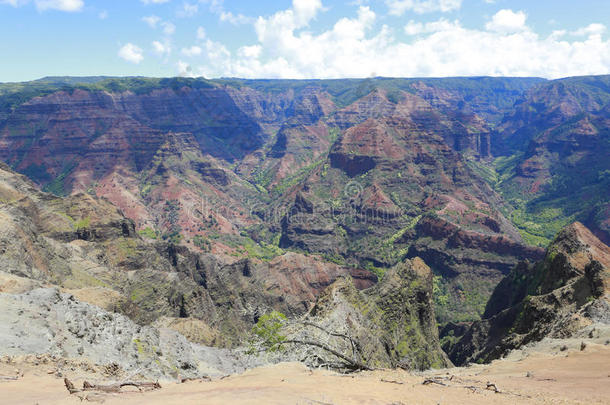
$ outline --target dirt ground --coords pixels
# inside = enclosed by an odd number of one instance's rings
[[[160,390],[142,393],[134,391],[117,394],[88,394],[88,399],[81,394],[68,394],[61,377],[51,374],[50,365],[0,364],[0,404],[75,404],[88,401],[109,404],[183,405],[196,404],[430,404],[610,404],[610,346],[590,344],[582,351],[578,348],[551,353],[529,352],[523,351],[514,356],[485,365],[439,370],[413,374],[400,370],[380,370],[349,375],[342,375],[324,370],[310,370],[298,363],[285,363],[250,370],[240,375],[234,375],[212,381],[164,382]],[[83,384],[82,372],[66,373],[78,388]],[[109,381],[91,373],[87,378],[90,382]],[[8,380],[4,377],[17,375],[17,370],[24,375],[16,380]],[[494,384],[499,393],[491,386],[487,388],[488,382]],[[423,385],[426,380],[434,381]]]

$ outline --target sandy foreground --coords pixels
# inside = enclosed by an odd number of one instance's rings
[[[81,394],[69,395],[60,377],[48,374],[48,366],[4,364],[0,365],[0,375],[5,376],[19,369],[23,376],[15,381],[0,381],[0,404],[74,404],[88,401],[109,404],[184,405],[197,404],[434,404],[610,404],[610,346],[593,344],[582,351],[575,349],[553,353],[526,352],[486,365],[447,369],[414,374],[401,370],[381,370],[348,375],[342,375],[324,370],[310,370],[299,363],[286,363],[254,369],[239,375],[234,375],[212,381],[164,382],[160,390],[142,393],[135,391],[118,394],[91,394],[86,398]],[[74,374],[69,376],[77,387],[81,387],[83,379]],[[500,392],[494,392],[493,387],[487,388],[488,382],[494,383]],[[94,376],[88,376],[89,382],[98,382]],[[436,381],[425,385],[427,378]]]

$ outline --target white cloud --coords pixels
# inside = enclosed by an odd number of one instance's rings
[[[178,75],[182,77],[194,77],[193,70],[192,72],[192,68],[188,63],[181,61],[183,60],[179,60],[177,63],[178,71]]]
[[[199,0],[199,2],[204,4],[208,4],[210,12],[216,14],[221,22],[227,22],[234,25],[250,24],[254,23],[255,20],[242,14],[235,14],[230,11],[226,11],[224,7],[224,0]],[[301,3],[307,3],[318,2],[321,0],[295,0]]]
[[[527,18],[526,14],[522,11],[515,12],[509,9],[503,9],[498,11],[486,25],[487,30],[505,33],[512,33],[526,29],[525,23]]]
[[[185,2],[186,3],[183,3],[182,7],[177,13],[178,17],[191,17],[198,13],[199,9],[198,5]]]
[[[397,16],[401,16],[407,11],[412,11],[419,14],[434,12],[448,12],[460,9],[462,0],[384,0],[389,10],[389,14]]]
[[[168,21],[164,21],[159,17],[155,15],[148,16],[142,17],[142,20],[152,28],[154,29],[158,26],[161,26],[164,34],[168,36],[174,34],[177,27],[172,23]]]
[[[171,0],[141,0],[142,3],[147,4],[160,4],[169,2]]]
[[[322,9],[321,2],[314,2],[311,8],[299,8],[295,0],[292,7],[267,17],[259,17],[255,24],[256,39],[249,44],[231,52],[223,43],[202,36],[200,64],[191,67],[190,73],[210,77],[230,76],[252,78],[322,78],[367,77],[373,74],[396,77],[465,76],[491,75],[496,76],[537,76],[551,78],[579,75],[610,73],[610,41],[603,38],[601,26],[587,26],[582,29],[583,37],[568,41],[565,36],[567,32],[558,30],[547,36],[541,36],[528,27],[525,12],[502,10],[494,15],[482,29],[465,28],[458,20],[441,19],[425,23],[410,20],[403,29],[410,36],[408,41],[399,40],[387,25],[376,26],[377,16],[369,7],[360,6],[356,17],[339,19],[326,31],[312,33],[306,28]]]
[[[118,56],[127,61],[132,63],[139,64],[143,59],[142,49],[135,45],[131,43],[127,43],[119,49]]]
[[[408,35],[418,35],[426,33],[430,33],[448,30],[459,26],[459,22],[457,20],[453,22],[441,18],[440,20],[426,23],[415,22],[414,20],[410,20],[404,28],[405,33]]]
[[[104,20],[108,18],[108,12],[105,10],[102,11],[98,13],[98,18],[102,20]]]
[[[181,51],[182,54],[186,56],[191,57],[201,55],[202,51],[202,49],[198,46],[195,45],[188,48],[183,48]]]
[[[170,43],[166,41],[163,43],[159,41],[153,41],[152,44],[154,53],[160,56],[168,56],[171,52],[171,48]]]
[[[259,57],[261,55],[262,49],[263,51],[262,46],[258,45],[254,45],[250,46],[246,46],[242,47],[238,50],[238,55],[244,58],[254,59]]]
[[[268,18],[258,17],[255,26],[257,36],[260,42],[272,41],[276,40],[281,43],[285,43],[294,39],[294,30],[301,28],[306,27],[310,22],[322,8],[322,4],[320,0],[293,0],[293,8],[278,12]]]
[[[155,15],[150,15],[152,16],[148,16],[142,17],[142,20],[152,28],[156,28],[157,24],[161,21],[161,18]]]
[[[602,24],[598,23],[593,23],[585,27],[579,29],[571,33],[572,34],[578,36],[579,36],[602,35],[606,30],[606,26]]]
[[[234,15],[233,13],[225,11],[221,11],[223,12],[220,12],[219,17],[220,21],[224,22],[228,22],[234,25],[248,24],[253,22],[254,20],[241,14]]]
[[[205,29],[202,27],[198,27],[197,30],[197,39],[202,40],[206,37]]]
[[[163,28],[163,31],[165,35],[172,35],[175,31],[176,28],[174,24],[170,22],[164,22],[160,24]]]
[[[296,22],[299,26],[306,26],[316,15],[322,8],[321,0],[293,0],[293,6],[294,14]]]
[[[84,4],[83,0],[35,0],[35,3],[38,10],[42,11],[51,9],[56,10],[70,12],[74,12],[79,11],[83,8]]]
[[[34,3],[38,11],[53,10],[63,11],[68,12],[74,12],[81,11],[84,6],[84,0],[34,0]],[[14,7],[19,7],[28,4],[31,0],[0,0],[0,4],[6,4],[10,5]]]

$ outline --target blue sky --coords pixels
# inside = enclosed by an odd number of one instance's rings
[[[111,75],[237,77],[266,78],[322,78],[384,76],[410,77],[472,75],[565,77],[574,75],[610,73],[610,1],[604,0],[376,0],[280,0],[276,1],[184,0],[0,0],[0,82],[29,80],[51,75]]]

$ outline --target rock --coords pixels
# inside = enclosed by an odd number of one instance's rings
[[[322,293],[306,319],[328,331],[351,336],[363,357],[359,360],[369,367],[401,367],[409,369],[419,369],[438,368],[450,365],[449,361],[440,347],[434,314],[432,295],[432,272],[420,259],[416,258],[401,263],[389,270],[378,284],[368,289],[360,291],[355,288],[351,277],[339,279]],[[322,330],[305,325],[289,335],[288,339],[309,340],[330,343],[351,356],[352,349],[349,342],[341,338],[330,339]],[[328,353],[317,351],[321,358],[328,358]],[[312,356],[311,351],[306,351],[307,356]]]
[[[544,260],[533,265],[520,264],[498,284],[488,303],[483,320],[474,323],[459,341],[452,346],[449,356],[457,364],[479,361],[491,361],[530,342],[536,342],[546,337],[555,338],[568,338],[586,332],[586,327],[597,324],[608,325],[605,312],[596,308],[607,308],[610,289],[610,249],[579,222],[575,222],[561,231],[547,250]],[[567,350],[567,346],[562,345],[560,351]],[[587,346],[582,342],[581,351]]]
[[[183,375],[194,377],[202,375],[222,375],[245,369],[242,363],[227,350],[204,347],[188,342],[182,335],[167,329],[157,329],[149,326],[139,327],[126,317],[118,314],[111,314],[97,307],[70,299],[68,294],[61,294],[56,288],[36,289],[21,295],[0,294],[0,308],[2,308],[2,324],[16,315],[15,308],[22,308],[25,317],[21,316],[17,333],[0,329],[0,339],[1,355],[16,356],[30,354],[43,358],[43,354],[51,351],[53,347],[61,343],[65,350],[63,357],[67,359],[85,358],[92,362],[105,366],[106,373],[117,374],[119,368],[128,374],[135,372],[149,378],[170,378],[174,376],[176,367],[181,368]],[[41,305],[49,305],[52,310],[43,314],[45,324],[42,319],[32,319],[27,316]],[[78,334],[72,333],[66,320],[82,321]],[[10,348],[10,343],[20,339],[22,348]],[[52,369],[47,374],[62,375],[59,371]],[[124,331],[120,335],[115,333],[119,327]],[[21,331],[28,331],[22,336],[17,335]],[[49,341],[45,336],[55,336]]]

